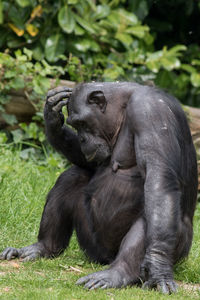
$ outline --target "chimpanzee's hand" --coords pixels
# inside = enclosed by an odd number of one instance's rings
[[[9,247],[5,249],[4,250],[0,255],[0,260],[9,260],[17,258],[23,259],[21,260],[25,261],[31,261],[36,259],[40,257],[44,257],[45,255],[45,250],[42,244],[38,242],[29,246],[18,249],[17,248]]]
[[[60,86],[51,90],[48,92],[46,101],[44,109],[44,117],[47,125],[48,124],[55,125],[59,126],[58,125],[62,126],[64,122],[64,117],[62,113],[62,107],[66,105],[70,96],[72,92],[72,89],[67,87]]]
[[[82,285],[84,284],[84,287],[91,290],[99,288],[103,289],[110,288],[117,288],[124,287],[130,284],[131,282],[130,277],[126,274],[120,274],[119,270],[116,270],[111,268],[111,269],[106,270],[93,273],[83,277],[79,279],[75,284]]]

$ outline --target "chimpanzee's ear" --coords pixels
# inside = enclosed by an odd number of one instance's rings
[[[100,110],[104,113],[106,109],[107,103],[106,99],[103,92],[101,91],[95,91],[91,92],[88,96],[88,99],[87,100],[89,104],[95,104],[99,106]]]

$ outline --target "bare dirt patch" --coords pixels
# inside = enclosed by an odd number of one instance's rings
[[[196,295],[200,295],[200,284],[184,283],[185,282],[176,281],[179,287],[180,287],[187,291],[195,293]]]

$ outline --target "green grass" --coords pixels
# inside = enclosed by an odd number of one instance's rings
[[[198,203],[194,221],[194,242],[188,259],[175,267],[175,279],[181,283],[181,287],[176,295],[165,296],[153,291],[144,291],[139,288],[132,287],[116,290],[112,289],[104,290],[88,291],[81,287],[75,285],[76,280],[81,276],[102,269],[99,265],[89,263],[84,255],[79,249],[74,235],[71,241],[70,246],[63,255],[53,260],[48,260],[42,259],[38,261],[23,263],[18,260],[9,262],[5,261],[0,261],[0,299],[88,299],[113,299],[179,299],[199,299],[200,293],[194,284],[200,283],[200,206]],[[45,201],[46,194],[53,185],[59,174],[62,170],[58,168],[40,166],[32,161],[22,161],[19,156],[19,152],[6,148],[0,148],[0,202],[1,206],[0,213],[1,220],[0,235],[0,251],[9,246],[21,247],[30,244],[36,241],[37,234],[41,215]]]

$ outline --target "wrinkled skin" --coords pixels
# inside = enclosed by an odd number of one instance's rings
[[[186,118],[177,100],[156,88],[127,82],[123,83],[91,83],[79,85],[73,90],[67,87],[59,87],[48,92],[44,113],[47,138],[54,148],[63,154],[74,165],[60,176],[52,189],[48,194],[41,221],[37,243],[20,249],[8,248],[3,251],[0,258],[9,260],[17,257],[27,261],[42,257],[53,257],[62,253],[69,243],[73,230],[75,230],[81,247],[92,261],[109,265],[108,269],[81,278],[76,282],[90,289],[118,288],[142,282],[144,288],[155,288],[166,294],[176,292],[177,287],[173,279],[173,265],[182,258],[188,255],[192,240],[192,221],[195,208],[197,191],[197,169],[195,152]],[[64,123],[62,108],[66,104],[68,108],[67,124],[73,127],[76,132]]]

